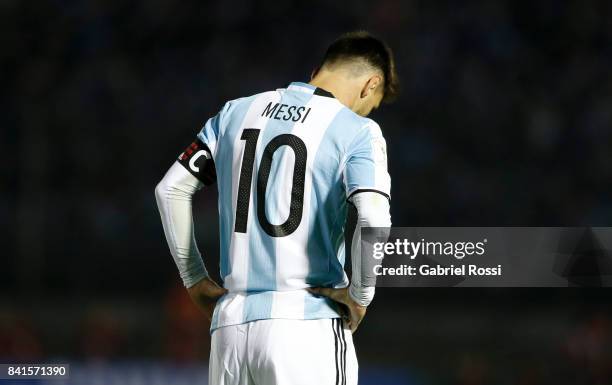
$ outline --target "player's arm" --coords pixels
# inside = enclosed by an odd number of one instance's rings
[[[210,319],[216,300],[226,292],[214,282],[209,276],[197,246],[195,238],[192,211],[192,196],[205,185],[214,182],[216,175],[210,151],[199,139],[192,144],[170,168],[154,190],[167,242],[181,278],[192,299],[204,312]]]
[[[386,229],[391,228],[390,206],[388,197],[378,192],[368,191],[358,192],[349,197],[349,203],[352,204],[357,212],[357,218],[351,244],[351,253],[352,271],[351,282],[349,286],[349,295],[352,300],[359,305],[365,307],[369,305],[373,299],[375,291],[376,279],[373,269],[375,264],[381,263],[372,258],[364,258],[361,251],[362,242],[361,233],[361,229],[367,227],[374,227]],[[386,230],[384,236],[388,237],[388,233]]]
[[[347,152],[347,160],[344,172],[344,180],[349,204],[357,212],[355,230],[352,235],[347,235],[351,240],[351,245],[346,249],[351,251],[352,269],[351,283],[348,288],[337,289],[327,288],[317,288],[310,290],[314,293],[324,295],[346,306],[348,311],[349,325],[354,332],[365,315],[367,307],[373,299],[375,288],[375,277],[371,266],[374,261],[370,258],[362,258],[361,247],[361,227],[383,227],[387,228],[391,226],[389,211],[390,183],[390,177],[387,171],[386,144],[379,126],[374,122],[370,120],[365,128],[360,131],[352,142]]]

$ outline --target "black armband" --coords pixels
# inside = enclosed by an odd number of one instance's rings
[[[212,185],[216,180],[216,171],[211,152],[207,145],[197,138],[191,145],[187,147],[183,153],[178,157],[178,162],[185,167],[188,171],[205,185]]]

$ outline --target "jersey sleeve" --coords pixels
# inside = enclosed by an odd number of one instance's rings
[[[214,154],[216,153],[218,140],[220,134],[221,120],[227,108],[228,104],[216,115],[208,120],[198,134],[194,142],[190,144],[178,158],[178,162],[190,173],[205,185],[212,185],[216,180],[216,171],[214,161]]]
[[[386,143],[379,125],[370,120],[368,124],[355,137],[347,150],[347,158],[344,173],[344,180],[346,191],[347,199],[357,192],[366,191],[371,191],[379,193],[390,199],[390,176],[387,169],[387,158]]]

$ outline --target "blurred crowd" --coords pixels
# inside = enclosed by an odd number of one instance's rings
[[[211,2],[156,0],[144,2],[68,1],[27,2],[7,0],[0,3],[0,59],[2,86],[0,113],[3,125],[1,145],[0,228],[2,232],[3,267],[0,271],[0,342],[22,335],[14,351],[0,343],[1,353],[19,356],[21,349],[35,357],[58,350],[72,355],[111,356],[124,337],[100,304],[127,298],[148,303],[169,298],[178,278],[163,237],[153,195],[154,185],[203,124],[226,100],[284,86],[292,81],[307,81],[329,42],[345,30],[366,29],[388,41],[395,52],[403,92],[397,102],[374,113],[387,138],[392,188],[392,219],[395,226],[532,226],[611,225],[612,218],[612,4],[604,0],[515,2],[508,1],[440,2],[387,0],[375,1],[288,1],[254,2],[235,0]],[[99,309],[78,313],[82,331],[69,346],[46,348],[37,335],[31,311],[15,312],[15,297],[47,303],[53,299],[88,304],[87,309]],[[601,332],[610,335],[609,314],[575,325],[577,337],[568,339],[565,359],[587,365],[593,372],[610,374],[610,351],[596,346]],[[201,192],[195,203],[196,234],[210,270],[215,271],[218,255],[215,188]],[[155,354],[206,356],[205,352],[187,350],[188,341],[207,339],[190,328],[166,326],[164,337],[155,336]],[[476,384],[488,372],[482,360],[491,350],[482,350],[460,362],[467,373],[458,384]],[[155,307],[153,318],[190,325],[202,321],[172,320],[192,311],[186,307],[170,311]],[[439,291],[425,292],[419,301],[436,302]],[[380,296],[378,308],[392,305],[392,300]],[[520,308],[523,298],[507,298]]]
[[[608,385],[612,376],[612,318],[604,294],[587,295],[551,290],[532,295],[527,289],[517,289],[523,301],[517,301],[517,293],[507,290],[497,292],[472,289],[396,289],[379,290],[379,297],[396,301],[394,306],[378,301],[354,337],[360,362],[360,383],[364,385],[542,385]],[[176,285],[159,300],[135,302],[123,300],[73,303],[58,301],[33,308],[31,304],[0,309],[0,363],[70,363],[74,372],[67,384],[111,384],[134,385],[156,383],[168,385],[194,382],[194,372],[201,378],[194,383],[206,383],[202,367],[208,360],[210,341],[207,321],[191,303],[184,290]],[[438,290],[438,294],[426,302],[419,299],[428,290]],[[460,291],[464,302],[459,302],[451,290]],[[187,376],[191,381],[181,382]]]

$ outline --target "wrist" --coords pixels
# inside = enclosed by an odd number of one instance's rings
[[[194,287],[204,279],[210,277],[203,264],[197,264],[190,269],[182,273],[181,272],[181,277],[184,287],[188,289]]]

